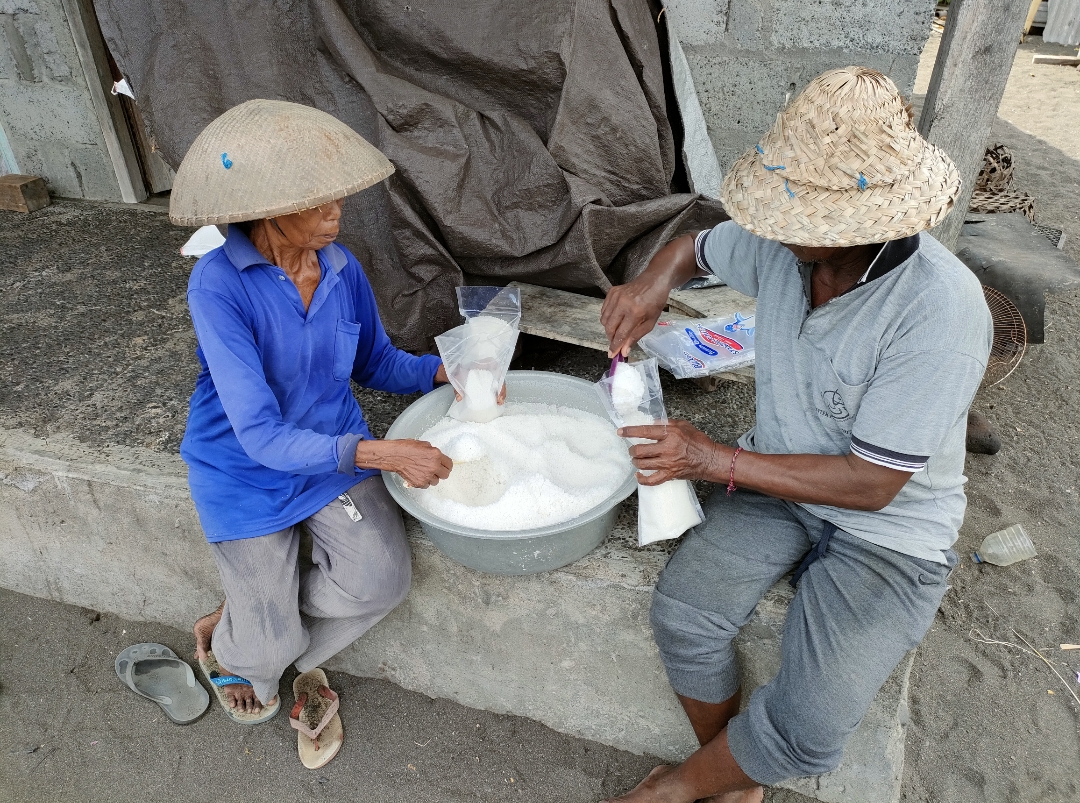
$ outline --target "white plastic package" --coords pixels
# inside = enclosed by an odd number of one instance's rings
[[[458,292],[459,308],[466,319],[466,323],[436,337],[436,343],[451,384],[462,398],[451,405],[448,416],[463,421],[484,423],[497,417],[501,413],[497,400],[512,358],[517,339],[520,316],[520,291],[515,288],[481,287],[459,287]]]
[[[656,359],[651,358],[637,363],[616,362],[611,372],[597,383],[597,391],[614,424],[619,427],[667,423]],[[638,545],[642,546],[662,540],[676,538],[705,519],[691,483],[686,480],[671,480],[655,487],[638,484]],[[635,444],[650,442],[637,438],[628,440]],[[641,472],[646,475],[653,472]]]
[[[677,378],[703,377],[753,364],[755,359],[754,334],[755,324],[753,315],[747,316],[736,312],[733,316],[699,319],[666,319],[659,321],[653,330],[640,339],[639,346]]]

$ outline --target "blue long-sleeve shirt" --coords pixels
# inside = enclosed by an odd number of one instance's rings
[[[306,313],[297,288],[282,269],[269,263],[239,228],[231,225],[225,244],[199,260],[190,277],[187,298],[198,341],[199,374],[180,451],[189,468],[189,483],[201,524],[210,543],[268,534],[302,521],[359,481],[379,472],[354,468],[352,457],[359,439],[372,437],[350,388],[350,377],[365,387],[397,393],[430,392],[440,361],[436,356],[414,356],[394,348],[382,327],[372,290],[357,259],[343,247],[334,243],[318,251],[321,279]]]

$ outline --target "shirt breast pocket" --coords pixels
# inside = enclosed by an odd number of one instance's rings
[[[346,381],[350,379],[356,355],[360,330],[360,323],[341,319],[337,325],[335,346],[333,375],[335,380]]]
[[[846,434],[850,435],[862,400],[869,386],[869,381],[856,385],[849,384],[840,379],[827,355],[819,354],[814,361],[813,400],[817,413],[827,427],[839,430]]]

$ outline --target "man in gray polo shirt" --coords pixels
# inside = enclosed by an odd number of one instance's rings
[[[960,182],[949,158],[917,135],[893,82],[878,72],[855,67],[825,73],[808,86],[754,150],[739,159],[724,181],[724,204],[733,220],[666,245],[638,278],[609,292],[601,315],[614,352],[624,352],[654,326],[670,291],[695,275],[713,273],[744,294],[756,297],[756,425],[733,448],[714,442],[686,422],[626,429],[620,434],[656,441],[630,449],[644,485],[676,478],[710,480],[721,485],[705,504],[706,522],[688,535],[659,578],[651,612],[654,633],[668,676],[703,746],[679,767],[660,767],[621,800],[676,803],[723,795],[717,800],[760,801],[763,785],[836,769],[844,746],[888,675],[927,632],[944,593],[966,504],[963,472],[967,412],[986,365],[993,334],[990,316],[976,277],[926,231],[950,210]],[[786,618],[779,675],[752,694],[747,710],[739,715],[738,670],[731,642],[768,588],[790,571],[797,591]]]

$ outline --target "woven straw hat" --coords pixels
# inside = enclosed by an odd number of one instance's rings
[[[813,80],[778,118],[756,148],[739,158],[723,182],[723,201],[726,211],[738,224],[759,236],[792,244],[823,247],[860,245],[902,238],[938,224],[951,209],[960,188],[960,176],[947,154],[924,140],[912,126],[906,103],[892,81],[881,73],[864,67],[848,67],[827,72]]]
[[[302,211],[368,188],[394,173],[394,167],[380,151],[339,120],[318,109],[283,101],[255,99],[233,107],[207,125],[188,150],[176,174],[170,198],[170,220],[177,225],[193,226],[254,220]]]

